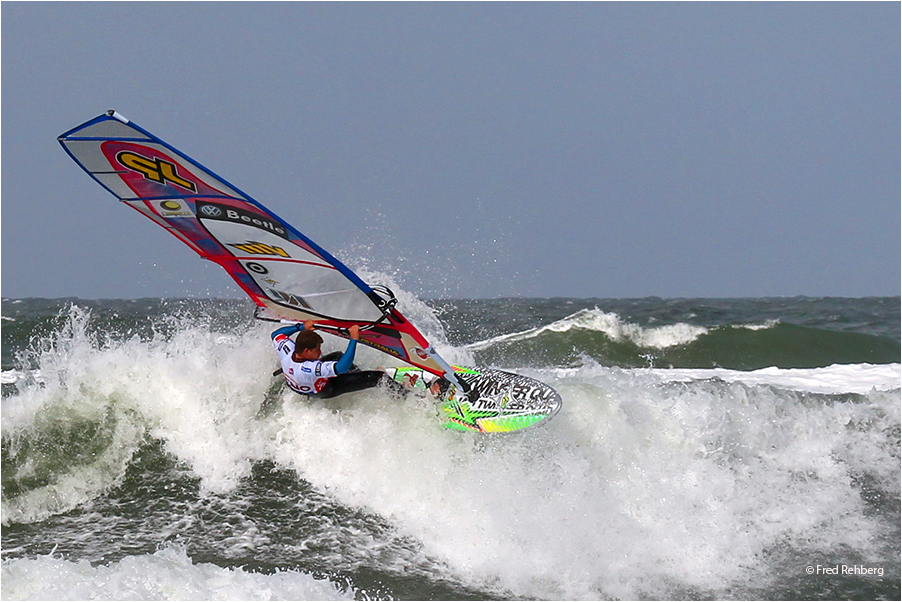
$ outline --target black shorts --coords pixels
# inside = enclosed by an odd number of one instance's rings
[[[329,379],[326,385],[318,393],[310,395],[311,397],[324,398],[331,398],[343,394],[363,390],[377,386],[384,378],[387,382],[390,380],[384,371],[373,370],[375,371],[353,371],[338,375]]]
[[[407,390],[388,376],[385,372],[379,370],[361,371],[353,364],[350,371],[330,378],[325,386],[317,393],[308,396],[325,399],[348,393],[363,390],[377,386],[382,382],[391,390],[398,393],[406,394]],[[337,361],[343,356],[341,350],[321,356],[320,361]]]

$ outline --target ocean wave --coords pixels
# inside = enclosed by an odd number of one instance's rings
[[[321,579],[296,571],[278,571],[268,575],[239,568],[224,568],[208,563],[194,563],[181,546],[168,546],[152,554],[127,557],[116,563],[93,565],[87,561],[74,562],[50,554],[31,559],[21,558],[3,562],[1,587],[3,600],[170,600],[174,599],[195,600],[355,600],[355,591],[343,591],[327,579]]]
[[[545,326],[515,333],[501,335],[467,345],[471,351],[481,351],[500,344],[516,343],[535,339],[547,333],[561,334],[577,331],[584,331],[601,333],[615,342],[630,341],[639,347],[660,349],[687,344],[708,332],[707,328],[683,323],[656,327],[644,327],[623,321],[617,314],[609,313],[596,309],[583,309],[569,316]]]
[[[537,369],[529,372],[535,379],[554,380],[606,378],[611,374],[629,374],[638,379],[648,379],[649,383],[662,384],[676,383],[699,384],[712,381],[727,384],[739,384],[751,387],[766,387],[776,390],[792,391],[822,395],[854,395],[865,396],[877,393],[898,393],[902,387],[902,364],[837,364],[825,367],[809,369],[788,369],[772,367],[748,371],[719,368],[706,369],[690,368],[612,368],[590,361],[579,367]]]
[[[754,386],[766,386],[798,391],[826,394],[848,394],[867,395],[874,392],[887,392],[898,391],[902,385],[902,365],[898,364],[873,365],[869,364],[835,364],[827,367],[810,369],[785,369],[771,367],[750,371],[739,371],[724,369],[677,369],[657,370],[653,373],[664,382],[692,382],[713,379],[731,383],[739,382]]]
[[[773,366],[780,368],[816,368],[834,364],[893,363],[900,361],[900,347],[895,341],[868,334],[820,329],[787,324],[775,319],[756,323],[741,323],[707,327],[680,322],[668,325],[643,326],[623,320],[620,316],[597,309],[584,309],[547,325],[493,337],[467,345],[478,361],[492,365],[513,366],[555,366],[580,365],[588,358],[607,366],[630,367],[716,368],[754,370]]]
[[[65,312],[62,326],[53,336],[35,341],[26,354],[30,365],[14,371],[15,383],[5,384],[2,411],[3,461],[3,522],[31,522],[70,510],[108,490],[121,479],[145,434],[163,434],[171,453],[188,461],[204,476],[204,487],[214,490],[230,489],[248,470],[249,458],[257,455],[229,425],[234,421],[250,420],[260,405],[248,406],[247,399],[263,400],[269,381],[258,376],[272,373],[272,356],[263,325],[250,348],[234,333],[214,332],[204,326],[181,321],[176,330],[143,341],[136,337],[102,340],[89,329],[92,313],[74,305]]]
[[[877,339],[755,320],[766,328],[712,327],[700,334],[666,336],[683,344],[644,347],[628,334],[612,337],[621,318],[579,311],[516,341],[495,341],[473,355],[504,351],[518,372],[546,381],[563,395],[563,410],[547,424],[514,436],[481,437],[439,429],[435,408],[420,402],[402,403],[380,389],[329,400],[306,400],[283,390],[270,377],[275,361],[266,324],[231,330],[183,320],[161,335],[92,338],[85,313],[69,312],[50,344],[33,349],[26,371],[40,370],[43,383],[21,378],[3,401],[4,517],[16,517],[3,536],[13,558],[4,562],[3,599],[47,595],[88,597],[92,585],[118,599],[171,596],[189,585],[197,598],[227,597],[255,586],[280,596],[328,598],[332,592],[306,591],[308,572],[293,572],[299,589],[281,589],[280,568],[304,565],[383,583],[382,592],[403,591],[409,599],[464,597],[567,599],[652,599],[800,597],[875,598],[855,590],[861,583],[833,580],[827,593],[784,586],[785,574],[800,575],[811,558],[864,561],[898,575],[898,503],[899,363],[829,363],[822,367],[731,370],[724,367],[676,368],[652,367],[640,354],[693,353],[697,363],[711,344],[717,357],[758,344],[765,360],[776,357],[770,345],[870,346]],[[67,546],[67,556],[89,558],[94,565],[29,554],[50,549],[57,538]],[[517,364],[518,346],[567,347],[549,360],[538,352]],[[185,534],[184,551],[150,553],[154,546]],[[243,569],[226,569],[198,561],[200,557]],[[362,365],[376,365],[378,354],[360,356]],[[265,577],[251,571],[252,565],[273,573]],[[107,554],[133,555],[110,563]],[[646,333],[625,328],[641,341]],[[259,411],[270,400],[274,410]]]

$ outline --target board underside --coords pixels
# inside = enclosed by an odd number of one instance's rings
[[[520,430],[533,426],[553,417],[561,407],[561,396],[553,389],[540,381],[520,375],[493,369],[475,369],[453,366],[456,375],[473,389],[470,394],[462,394],[453,385],[437,399],[440,406],[444,426],[455,430],[485,432],[508,432]],[[408,388],[425,392],[436,380],[435,376],[418,368],[408,367],[388,369],[389,375]]]

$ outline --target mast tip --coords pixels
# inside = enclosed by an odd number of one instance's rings
[[[128,124],[129,120],[117,112],[113,109],[109,109],[106,113],[107,115],[116,119],[123,123]]]

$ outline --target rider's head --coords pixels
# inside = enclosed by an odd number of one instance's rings
[[[314,330],[302,330],[297,336],[295,342],[295,349],[292,358],[295,361],[314,360],[318,359],[321,354],[321,345],[324,341]]]
[[[447,391],[450,387],[451,383],[446,379],[442,377],[438,377],[430,384],[429,389],[433,396],[438,397],[442,397]]]

